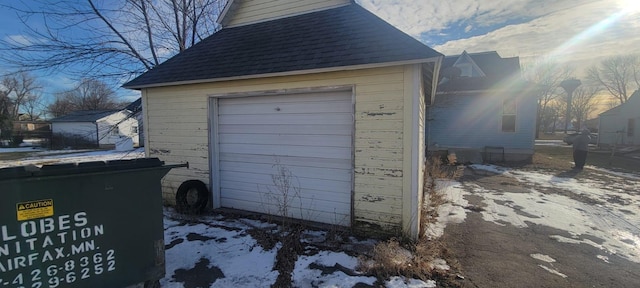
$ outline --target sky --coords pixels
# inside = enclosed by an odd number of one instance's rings
[[[637,32],[640,27],[640,1],[634,0],[459,0],[453,1],[419,0],[357,0],[359,4],[388,22],[445,55],[457,55],[464,51],[471,52],[497,51],[502,57],[520,57],[523,67],[541,59],[549,59],[568,64],[575,68],[575,77],[582,78],[587,68],[610,56],[635,52],[640,45],[640,36]],[[5,39],[9,36],[19,40],[24,30],[13,11],[2,7],[0,11],[0,37]],[[65,74],[42,75],[48,93],[71,88],[76,83]],[[119,89],[118,94],[129,100],[134,100],[139,95],[132,90]],[[0,62],[0,72],[5,69]],[[23,0],[28,4],[34,0]]]
[[[589,245],[599,250],[592,260],[615,263],[614,257],[620,257],[634,263],[640,263],[640,230],[635,223],[640,223],[640,215],[629,211],[640,204],[640,195],[631,192],[640,190],[640,175],[616,172],[590,166],[585,168],[595,175],[592,180],[557,177],[552,170],[524,170],[491,165],[475,165],[468,167],[473,170],[481,170],[514,178],[528,188],[528,193],[486,189],[470,181],[463,183],[451,180],[437,179],[438,193],[442,193],[447,201],[438,208],[438,222],[425,227],[431,240],[442,236],[447,225],[464,222],[471,211],[466,209],[469,205],[465,196],[481,197],[484,209],[480,212],[483,220],[501,226],[525,228],[531,225],[547,226],[559,230],[558,235],[550,235],[550,240],[571,245]],[[164,208],[166,275],[160,281],[162,287],[196,287],[185,284],[188,271],[200,266],[201,275],[225,275],[211,280],[209,287],[270,287],[279,274],[274,269],[278,249],[283,246],[279,241],[272,249],[264,248],[248,231],[255,228],[269,231],[276,228],[275,224],[238,217],[226,218],[222,215],[200,216],[193,222],[186,221],[170,208]],[[303,230],[302,237],[306,253],[297,257],[291,278],[295,287],[353,287],[355,283],[374,284],[376,278],[362,275],[351,276],[337,270],[321,270],[313,267],[333,267],[336,263],[352,271],[357,271],[358,257],[339,251],[332,251],[321,247],[332,247],[325,243],[329,232],[320,230]],[[29,158],[18,160],[0,160],[0,167],[125,159],[144,157],[143,147],[129,152],[107,151],[64,151],[73,153],[57,156],[55,151],[36,151]],[[566,263],[554,264],[560,258],[567,255],[554,255],[544,251],[525,255],[536,260],[538,269],[562,278],[575,271],[562,271]],[[394,276],[386,280],[385,287],[396,288],[437,287],[437,282]],[[349,238],[345,241],[351,246],[373,246],[377,240]],[[432,264],[444,270],[450,269],[443,259],[435,259]],[[558,189],[568,193],[541,193],[544,188]],[[0,148],[0,153],[17,150]],[[585,204],[601,202],[607,205]]]

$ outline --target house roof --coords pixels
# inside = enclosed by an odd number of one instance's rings
[[[134,89],[140,88],[217,81],[228,79],[252,78],[264,76],[286,75],[286,72],[316,70],[327,71],[348,69],[343,67],[390,63],[420,63],[432,58],[443,55],[399,30],[356,4],[352,4],[331,9],[254,24],[222,29],[195,45],[122,86]]]
[[[521,81],[520,76],[520,65],[518,57],[503,58],[495,51],[476,53],[466,53],[466,50],[462,55],[446,56],[442,63],[441,71],[449,67],[453,67],[460,57],[469,57],[480,70],[484,73],[485,77],[461,77],[447,80],[438,85],[438,92],[462,91],[479,90],[485,90],[494,87],[501,82],[509,79],[510,77],[517,76],[516,80]],[[515,85],[509,85],[517,88],[522,88],[526,83],[522,82]]]
[[[124,109],[127,110],[132,111],[130,112],[135,113],[142,110],[142,107],[141,98],[138,98],[138,99],[126,106]]]
[[[50,120],[50,122],[95,122],[100,119],[120,111],[121,110],[85,110],[81,111],[75,111],[63,116],[55,118]]]
[[[624,105],[635,100],[632,100],[637,98],[638,101],[640,101],[640,89],[638,89],[626,100],[628,101],[617,106],[603,112],[598,115],[600,116],[605,115],[610,115],[619,113],[623,109]]]

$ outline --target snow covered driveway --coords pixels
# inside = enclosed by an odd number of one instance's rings
[[[449,207],[443,206],[450,219],[457,219],[445,231],[445,238],[451,241],[464,269],[473,278],[468,281],[481,287],[491,282],[496,287],[504,286],[535,287],[569,287],[636,287],[640,280],[640,179],[637,175],[625,174],[589,167],[580,173],[569,171],[558,173],[542,170],[512,169],[489,165],[472,165],[467,168],[467,175],[458,182],[443,182],[446,193],[454,203]],[[480,258],[485,265],[481,269]]]

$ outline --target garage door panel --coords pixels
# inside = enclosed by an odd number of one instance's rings
[[[219,134],[241,134],[245,133],[250,134],[271,134],[273,133],[285,135],[352,135],[353,126],[347,124],[343,125],[337,124],[283,124],[279,125],[257,124],[247,124],[239,125],[230,124],[219,127]]]
[[[235,162],[266,164],[272,165],[278,163],[287,166],[294,166],[299,167],[299,166],[323,168],[342,169],[346,171],[352,171],[350,159],[336,159],[322,158],[300,157],[277,156],[271,155],[256,155],[232,153],[226,153],[220,156],[220,161]],[[344,167],[350,167],[347,169]]]
[[[346,209],[349,204],[344,202],[343,199],[338,199],[326,197],[320,197],[323,195],[319,193],[309,193],[303,194],[302,192],[299,196],[295,195],[289,195],[288,199],[291,207],[299,208],[301,204],[303,208],[310,209],[308,208],[316,207],[313,209],[320,209],[315,205],[322,205],[325,207],[334,207],[342,210]],[[227,195],[226,200],[232,200],[251,199],[251,201],[267,204],[275,204],[282,203],[282,199],[283,195],[276,193],[271,193],[267,192],[263,193],[257,193],[254,191],[231,188],[224,188],[222,191]]]
[[[275,145],[245,144],[219,144],[220,151],[233,151],[233,153],[239,153],[255,155],[264,155],[276,157],[281,156],[303,157],[316,158],[343,159],[351,156],[351,148],[310,146]]]
[[[218,128],[218,173],[221,206],[260,212],[277,214],[277,210],[265,211],[266,207],[277,207],[277,202],[282,200],[273,182],[272,174],[277,174],[276,163],[289,169],[299,183],[300,192],[297,203],[291,203],[291,210],[300,210],[319,214],[312,220],[334,224],[349,225],[351,210],[351,196],[353,184],[353,107],[351,99],[351,92],[336,92],[278,96],[262,96],[239,98],[226,98],[218,100],[218,114],[214,121]],[[296,218],[309,219],[300,214]]]
[[[350,183],[352,179],[351,172],[352,170],[343,169],[325,168],[298,166],[289,166],[281,163],[279,164],[291,171],[294,176],[300,178],[311,178],[329,180],[334,180],[348,182]],[[225,167],[223,171],[251,173],[273,175],[279,173],[273,163],[258,163],[236,162],[231,162],[221,161],[221,166]]]
[[[245,173],[241,172],[232,172],[223,170],[219,173],[223,180],[221,181],[221,187],[225,187],[222,184],[229,184],[234,182],[239,183],[247,183],[251,186],[250,189],[265,191],[268,187],[273,189],[274,184],[270,174]],[[299,186],[303,192],[307,190],[315,190],[333,192],[339,193],[344,191],[346,188],[351,186],[350,182],[308,178],[302,178],[298,177],[300,184]]]
[[[271,134],[226,134],[220,133],[220,144],[252,144],[257,143],[269,145],[278,145],[285,143],[289,145],[304,146],[344,147],[351,147],[352,139],[350,135],[336,135],[331,137],[327,137],[324,135],[293,135]]]
[[[221,115],[218,119],[219,125],[232,124],[263,124],[280,125],[296,123],[297,124],[317,124],[321,125],[328,124],[344,124],[352,121],[352,116],[345,113],[325,113],[321,114],[285,114],[263,115]]]
[[[220,114],[227,115],[259,115],[282,114],[302,114],[337,113],[350,113],[352,110],[350,103],[338,102],[308,102],[301,106],[299,103],[280,103],[274,103],[254,104],[249,106],[240,104],[234,105],[224,105],[219,111]]]

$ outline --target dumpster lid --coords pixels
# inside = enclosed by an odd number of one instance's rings
[[[157,158],[134,158],[136,159],[100,161],[93,161],[74,163],[63,163],[43,165],[39,168],[33,165],[21,166],[4,168],[0,168],[0,180],[14,179],[19,178],[64,175],[90,173],[138,169],[160,167],[169,167],[164,166],[164,162]],[[178,164],[169,166],[172,167],[188,167],[188,164]]]

